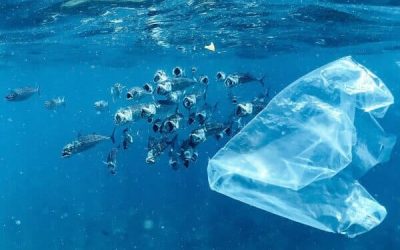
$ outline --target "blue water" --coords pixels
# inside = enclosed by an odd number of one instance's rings
[[[199,72],[210,76],[210,99],[225,102],[225,89],[214,81],[216,71],[245,72],[266,75],[272,96],[298,78],[314,69],[340,57],[351,55],[381,78],[393,93],[396,101],[380,124],[389,132],[400,135],[400,64],[400,3],[395,1],[273,1],[268,4],[261,1],[150,1],[135,3],[131,1],[5,1],[0,2],[0,92],[6,95],[9,89],[27,85],[40,86],[41,94],[23,102],[15,103],[1,102],[0,110],[0,249],[284,249],[400,249],[400,200],[399,143],[395,147],[390,161],[374,168],[360,181],[389,212],[381,226],[354,239],[320,231],[285,219],[239,202],[211,191],[208,186],[206,169],[208,160],[226,141],[209,140],[199,147],[199,160],[187,169],[171,170],[164,154],[156,165],[149,166],[144,163],[149,132],[145,122],[132,125],[135,136],[133,146],[118,155],[119,166],[117,175],[111,176],[102,162],[113,145],[107,141],[91,150],[67,159],[59,158],[62,147],[81,133],[110,134],[113,128],[113,111],[127,103],[122,99],[112,103],[109,87],[117,81],[129,86],[139,86],[150,80],[157,69],[171,70],[176,64],[189,70],[195,65]],[[44,109],[44,101],[57,96],[65,96],[67,107],[54,112]],[[110,101],[110,111],[97,115],[92,102],[102,99]],[[243,99],[251,99],[261,91],[260,86],[250,86],[237,93]],[[202,48],[213,40],[217,48],[215,54]],[[217,116],[226,117],[230,111],[224,105]]]

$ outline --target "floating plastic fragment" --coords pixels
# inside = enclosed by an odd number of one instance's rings
[[[216,49],[214,44],[212,41],[210,44],[205,46],[204,48],[211,51],[215,52]]]
[[[210,161],[208,167],[208,178],[211,189],[261,209],[325,231],[343,234],[349,237],[354,237],[370,230],[381,223],[386,215],[386,209],[375,200],[357,180],[371,168],[389,159],[396,140],[395,136],[387,135],[379,124],[376,119],[384,116],[388,108],[394,101],[392,94],[381,80],[366,68],[356,62],[350,57],[345,57],[322,67],[302,77],[287,87],[270,101],[267,107],[262,111],[220,150],[216,154]]]

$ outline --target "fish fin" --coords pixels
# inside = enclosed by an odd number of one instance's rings
[[[116,127],[114,127],[111,135],[110,138],[113,144],[115,144],[115,135]]]
[[[262,86],[263,87],[265,87],[265,82],[264,81],[266,77],[266,75],[264,75],[259,79],[258,80]]]

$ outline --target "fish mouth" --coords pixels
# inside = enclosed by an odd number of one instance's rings
[[[200,113],[199,112],[196,116],[197,119],[200,124],[204,123],[206,119],[206,116],[204,114]]]
[[[164,81],[167,79],[166,73],[163,71],[160,70],[156,72],[153,79],[154,82],[157,83]]]
[[[177,125],[175,122],[171,121],[167,121],[165,124],[166,131],[170,133],[176,130],[178,126]]]
[[[169,163],[169,165],[172,169],[177,170],[178,168],[178,162],[175,160],[170,160]]]
[[[69,152],[62,152],[61,157],[62,158],[67,158],[71,156],[72,154]]]
[[[206,85],[209,83],[209,80],[207,76],[204,76],[200,78],[200,82]]]
[[[153,88],[150,84],[146,83],[143,87],[143,89],[147,92],[151,94],[152,92],[153,94]]]
[[[127,92],[127,100],[130,100],[134,98],[134,93],[132,92]]]
[[[176,77],[182,77],[183,73],[183,70],[179,67],[175,67],[173,70],[173,75]]]
[[[222,81],[225,80],[225,74],[222,72],[217,72],[216,77],[216,78],[218,81]]]
[[[191,97],[185,97],[183,101],[183,105],[185,108],[189,108],[193,107],[193,106],[195,103],[195,99]]]

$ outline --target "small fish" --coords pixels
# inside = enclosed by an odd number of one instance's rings
[[[166,81],[168,78],[167,73],[166,75],[165,71],[161,70],[157,70],[155,74],[154,75],[153,79],[154,83],[160,83]]]
[[[177,139],[177,135],[176,135],[171,139],[169,139],[169,138],[165,136],[160,139],[157,139],[153,137],[149,137],[148,144],[148,153],[146,159],[146,163],[151,164],[152,164],[156,163],[156,159],[170,146],[174,147],[174,143],[175,144]]]
[[[241,85],[247,83],[254,82],[258,82],[263,86],[264,86],[264,82],[265,76],[261,77],[262,78],[257,78],[248,73],[236,73],[234,74],[229,74],[226,78],[224,82],[225,86],[229,88],[230,88]]]
[[[152,95],[152,92],[150,92],[146,90],[142,87],[133,87],[127,91],[126,98],[128,100],[133,100],[138,101],[144,98],[144,97]]]
[[[197,90],[191,93],[192,94],[187,94],[183,99],[183,103],[182,103],[185,108],[189,110],[190,110],[197,105],[196,104],[201,100],[203,100],[205,101],[207,94],[207,88],[203,89],[205,90]]]
[[[85,151],[91,148],[92,148],[98,144],[107,140],[111,140],[114,144],[115,142],[115,136],[114,138],[115,131],[115,127],[114,129],[111,136],[106,136],[95,134],[91,134],[82,136],[78,136],[78,138],[70,143],[69,143],[63,147],[61,154],[61,158],[66,158],[70,157],[75,154]]]
[[[50,110],[55,110],[60,107],[64,107],[64,109],[66,105],[64,97],[57,97],[44,102],[45,109],[46,108]]]
[[[99,114],[104,111],[107,110],[109,105],[107,101],[103,100],[99,100],[99,101],[94,102],[94,107],[97,112],[97,114]]]
[[[117,162],[117,155],[118,149],[116,148],[112,148],[110,152],[108,154],[106,159],[107,160],[102,163],[106,164],[108,169],[112,175],[114,175],[116,174]]]
[[[177,112],[176,113],[172,115],[167,117],[162,124],[161,131],[163,133],[172,133],[177,131],[180,127],[180,122],[183,118],[183,115]]]
[[[120,83],[115,83],[111,88],[110,92],[112,96],[113,100],[113,102],[117,101],[115,100],[121,97],[122,91],[125,87],[126,86],[124,86]]]
[[[184,140],[180,146],[180,151],[178,154],[183,163],[183,165],[187,168],[188,168],[191,162],[195,162],[196,161],[198,157],[198,153],[196,149],[195,150],[195,146],[191,145],[191,143],[189,139],[185,140]]]
[[[171,92],[184,90],[194,85],[199,82],[195,79],[188,78],[182,77],[178,77],[180,78],[173,78],[157,84],[156,90],[157,94],[162,95],[166,95]]]
[[[212,136],[216,138],[217,140],[222,139],[225,133],[226,135],[229,131],[229,127],[227,124],[221,123],[206,123],[206,124],[199,128],[192,131],[189,136],[189,140],[191,147],[195,147],[202,143],[206,141],[208,137]]]
[[[204,76],[200,76],[199,81],[201,83],[205,85],[208,85],[209,81],[209,79],[207,75],[202,75]]]
[[[5,96],[5,99],[8,101],[14,101],[14,102],[18,101],[22,101],[27,99],[34,95],[36,92],[39,96],[40,94],[40,88],[38,87],[21,87],[23,88],[18,88],[11,90],[10,90],[9,94]]]
[[[123,149],[125,150],[129,148],[129,145],[133,143],[133,137],[130,133],[129,128],[125,128],[123,131],[123,141],[122,146],[123,144]]]
[[[150,118],[155,115],[157,110],[157,106],[156,103],[152,102],[150,103],[141,103],[134,105],[126,107],[121,108],[117,110],[114,116],[114,123],[117,125],[121,125],[136,121],[142,118]]]
[[[253,114],[253,104],[249,102],[244,102],[246,103],[239,103],[236,105],[235,114],[238,117],[243,117],[248,116]]]

